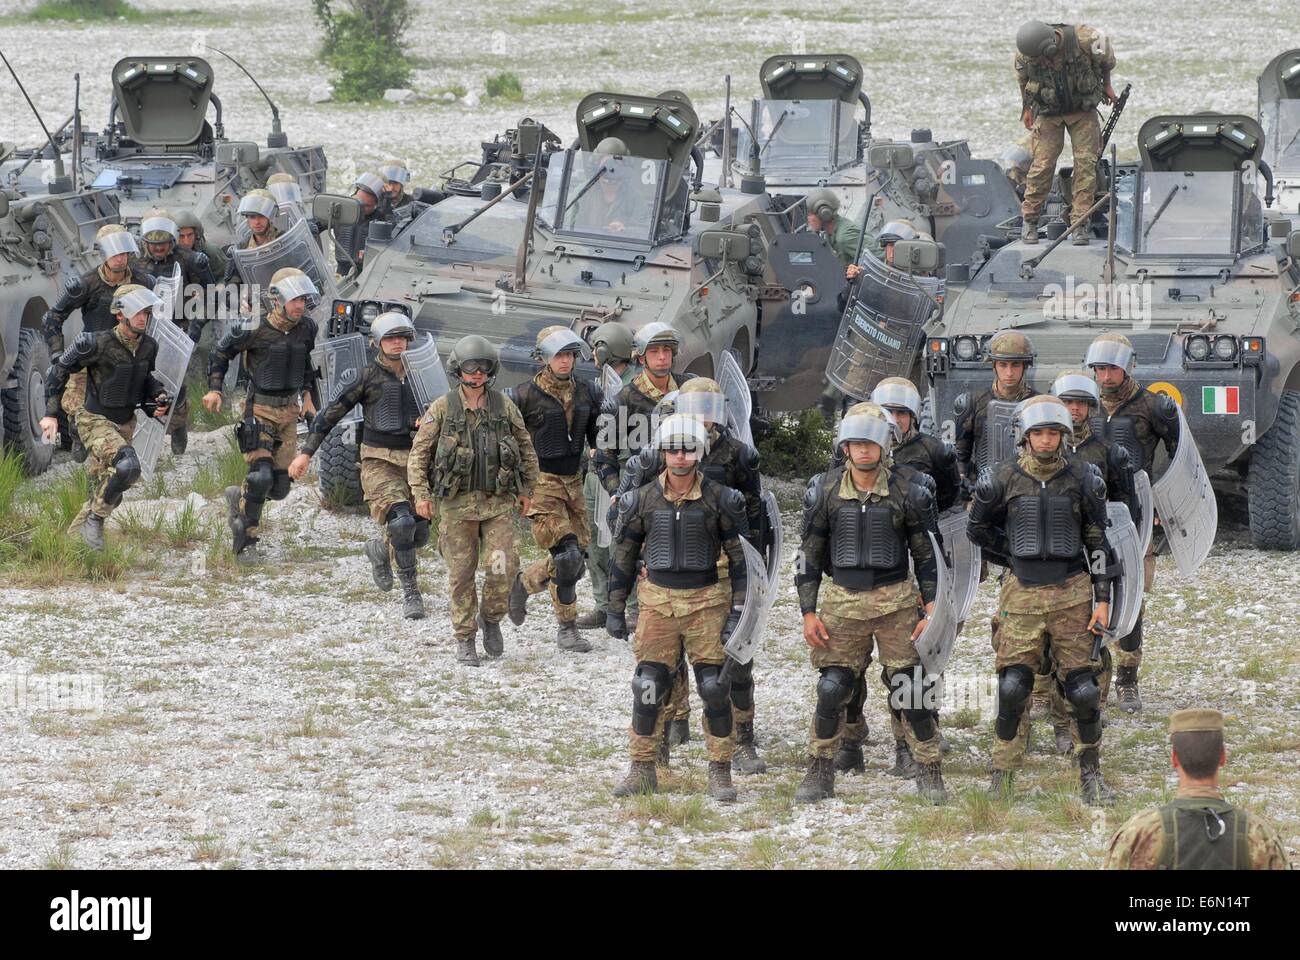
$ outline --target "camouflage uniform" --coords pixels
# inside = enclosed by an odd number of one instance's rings
[[[960,398],[955,410],[956,432],[955,447],[959,466],[964,476],[972,482],[979,471],[974,459],[986,426],[988,404],[991,399],[1018,402],[1036,395],[1037,391],[1031,384],[1027,369],[1020,383],[1012,391],[1004,391],[1000,382],[995,379],[991,387],[971,397],[967,394]]]
[[[415,503],[437,500],[439,507],[439,550],[448,568],[452,627],[456,640],[472,642],[476,634],[476,616],[480,611],[485,621],[497,624],[506,615],[507,595],[519,563],[515,542],[513,514],[518,496],[531,496],[538,477],[538,463],[524,422],[514,403],[502,393],[488,388],[485,392],[486,409],[469,408],[463,386],[458,386],[454,403],[450,393],[432,402],[422,419],[408,459],[408,480]],[[443,431],[444,423],[453,418],[458,406],[463,412],[468,436],[493,428],[498,432],[497,471],[489,478],[487,466],[476,461],[463,436]],[[435,489],[439,473],[459,458],[471,463],[472,479],[463,486],[454,478],[446,480],[443,490]],[[475,587],[475,574],[481,563],[485,571],[481,603]]]
[[[181,266],[184,291],[197,285],[205,287],[215,285],[216,281],[206,256],[180,247],[178,243],[174,243],[171,252],[161,259],[149,256],[144,259],[145,270],[156,280],[171,276],[177,263]],[[167,435],[188,431],[190,411],[187,390],[180,390],[167,429]],[[183,328],[196,344],[201,337],[202,328],[206,321],[206,315],[201,306],[198,315],[186,321],[182,315],[175,318],[176,325]]]
[[[1031,110],[1034,118],[1032,145],[1033,160],[1027,175],[1021,216],[1036,223],[1047,197],[1067,131],[1070,137],[1073,155],[1073,200],[1072,221],[1081,218],[1096,200],[1096,166],[1101,149],[1101,130],[1096,109],[1105,97],[1105,90],[1116,61],[1109,39],[1097,29],[1086,26],[1053,25],[1065,35],[1059,52],[1052,58],[1027,58],[1018,52],[1014,59],[1014,68],[1021,92],[1023,106]]]

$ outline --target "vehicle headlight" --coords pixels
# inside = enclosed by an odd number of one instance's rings
[[[359,323],[368,329],[369,325],[378,317],[381,311],[380,303],[368,302],[361,306],[359,314]]]
[[[1235,358],[1237,351],[1237,346],[1236,339],[1231,336],[1219,336],[1214,341],[1213,348],[1215,356],[1218,360],[1225,361],[1230,361]]]
[[[1188,337],[1185,346],[1185,351],[1188,358],[1194,361],[1202,361],[1208,358],[1210,351],[1209,341],[1206,337],[1198,336]]]
[[[978,354],[978,345],[976,340],[972,337],[960,337],[955,340],[954,351],[957,358],[962,361],[967,361],[974,360]]]

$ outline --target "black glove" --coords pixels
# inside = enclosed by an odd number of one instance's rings
[[[721,638],[721,642],[724,646],[728,641],[735,630],[741,618],[742,613],[742,609],[738,607],[733,607],[726,620],[722,629]]]
[[[628,633],[625,614],[619,613],[607,612],[606,619],[606,630],[609,635],[617,639],[627,640]]]

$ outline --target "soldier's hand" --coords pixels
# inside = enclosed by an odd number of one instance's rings
[[[305,474],[310,463],[311,455],[306,453],[301,453],[295,457],[288,468],[288,472],[292,480],[297,481],[301,479]]]
[[[303,396],[301,409],[304,419],[309,420],[316,415],[317,411],[310,394],[304,394]]]
[[[628,634],[625,614],[619,613],[607,612],[606,619],[606,631],[612,637],[625,640]]]
[[[217,413],[220,409],[222,401],[222,395],[219,391],[211,390],[203,396],[201,402],[205,409],[210,413]]]
[[[1107,82],[1104,91],[1107,104],[1113,104],[1118,100],[1118,96],[1115,91],[1111,83]]]
[[[862,269],[859,264],[853,263],[855,264],[849,264],[846,268],[846,278],[849,282],[855,280],[862,273]]]
[[[829,640],[829,633],[817,613],[805,613],[803,617],[803,635],[806,642],[810,647],[825,649]]]
[[[531,508],[531,498],[522,495],[518,497],[517,501],[521,514],[526,516]]]
[[[58,421],[56,417],[45,416],[39,422],[43,440],[48,443],[54,443],[58,435]]]
[[[1100,633],[1109,626],[1109,604],[1105,602],[1101,602],[1096,604],[1088,625],[1088,630],[1093,633]]]
[[[1022,120],[1024,127],[1028,130],[1032,130],[1034,124],[1032,111],[1029,107],[1025,107],[1022,113]]]
[[[916,641],[929,623],[933,613],[935,604],[932,600],[929,604],[925,604],[923,616],[919,619],[912,632],[911,638],[912,642]]]
[[[433,502],[430,500],[421,500],[416,503],[415,507],[417,515],[426,520],[431,521],[433,512]]]

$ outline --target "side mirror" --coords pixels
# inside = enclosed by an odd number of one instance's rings
[[[909,169],[915,165],[916,161],[911,146],[906,144],[879,144],[868,148],[867,153],[867,165],[877,169]]]
[[[718,230],[701,233],[699,240],[699,253],[703,259],[714,259],[739,260],[749,255],[750,241],[748,234],[736,232]]]
[[[1300,231],[1291,231],[1287,238],[1287,255],[1293,259],[1300,259]]]
[[[893,244],[893,266],[897,269],[913,272],[933,272],[939,268],[941,261],[940,248],[938,244],[929,240],[900,240]]]
[[[2,192],[0,192],[0,219],[4,219],[8,216],[10,208],[10,201],[8,196]]]
[[[722,198],[720,192],[715,189],[705,187],[692,195],[691,199],[699,203],[699,217],[702,222],[718,222],[721,217],[721,208]]]
[[[352,197],[321,193],[317,193],[312,200],[312,217],[323,227],[347,226],[358,223],[362,218],[362,210],[360,201]]]
[[[258,163],[260,156],[258,145],[254,142],[224,141],[216,145],[215,158],[217,164],[226,166],[239,167],[253,166]]]

